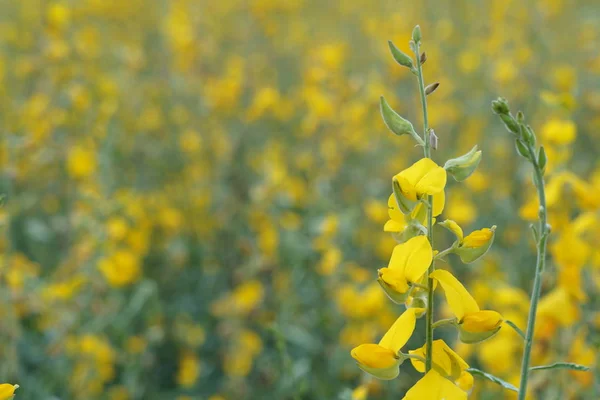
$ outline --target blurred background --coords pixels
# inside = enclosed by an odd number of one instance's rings
[[[424,67],[427,83],[440,82],[440,88],[429,97],[430,123],[440,140],[434,159],[441,164],[479,144],[484,156],[477,173],[461,185],[449,181],[444,218],[454,219],[467,231],[497,225],[496,243],[484,259],[466,267],[451,256],[448,264],[483,307],[495,308],[524,329],[535,256],[528,222],[536,219],[537,208],[528,167],[516,154],[510,135],[490,110],[490,101],[500,95],[525,112],[549,154],[548,185],[553,233],[549,271],[545,283],[533,362],[572,361],[595,366],[599,339],[599,303],[600,115],[600,10],[595,0],[426,0],[416,1],[218,0],[5,0],[0,2],[0,195],[0,380],[20,384],[17,399],[174,399],[178,400],[307,399],[398,399],[420,376],[407,363],[401,367],[401,378],[390,382],[373,381],[357,368],[348,351],[360,343],[377,341],[403,309],[388,300],[376,282],[376,270],[386,265],[395,242],[384,230],[392,176],[422,156],[409,138],[391,135],[379,117],[379,95],[384,95],[393,108],[422,129],[415,77],[391,59],[387,39],[408,53],[411,28],[420,23],[428,59]],[[505,326],[495,338],[477,346],[453,345],[470,364],[517,383],[523,341]],[[598,399],[595,373],[546,371],[534,374],[532,399]],[[493,384],[477,380],[472,398],[495,399],[512,398]],[[423,320],[407,347],[423,345]],[[449,234],[436,230],[439,248],[452,243]],[[456,343],[455,331],[439,330],[448,343]]]

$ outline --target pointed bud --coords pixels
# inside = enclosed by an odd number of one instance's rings
[[[403,66],[411,69],[414,68],[412,58],[407,55],[400,50],[390,41],[388,41],[388,44],[393,57],[397,63]]]
[[[519,124],[523,123],[525,118],[524,113],[522,111],[518,111],[516,115],[516,119]]]
[[[423,52],[420,57],[420,61],[421,65],[425,63],[427,60],[427,56],[425,52]]]
[[[380,101],[380,108],[382,117],[386,125],[391,131],[397,135],[410,134],[412,137],[417,135],[412,124],[410,122],[399,115],[391,108],[382,95]]]
[[[538,165],[541,171],[544,173],[547,162],[547,158],[545,150],[543,146],[541,146],[538,153]]]
[[[492,108],[493,112],[500,115],[501,114],[509,114],[510,111],[506,99],[500,97],[496,100],[492,101]]]
[[[466,314],[460,322],[459,326],[459,339],[464,343],[477,343],[488,339],[495,335],[501,328],[503,321],[502,315],[495,311],[489,310],[482,310],[478,312]]]
[[[475,171],[481,160],[482,156],[482,152],[478,150],[476,144],[469,152],[462,156],[449,160],[445,163],[444,168],[456,181],[462,181],[466,179]]]
[[[515,119],[509,114],[499,114],[499,115],[501,119],[504,123],[506,127],[509,131],[510,132],[516,135],[520,135],[520,129],[519,125]]]
[[[515,143],[516,145],[517,152],[522,156],[527,159],[530,160],[530,155],[526,145],[519,139],[517,139]]]
[[[440,84],[439,82],[435,82],[435,83],[428,85],[425,89],[426,96],[427,95],[429,95],[436,91]]]
[[[430,144],[432,149],[437,150],[438,146],[438,138],[435,133],[433,129],[430,129],[429,132],[429,136]]]
[[[528,125],[522,129],[524,142],[532,147],[535,147],[536,141],[535,133],[533,132],[532,128]]]
[[[420,42],[422,37],[420,25],[416,25],[412,32],[412,39],[415,43],[419,43]]]

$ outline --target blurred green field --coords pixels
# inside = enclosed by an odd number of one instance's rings
[[[398,400],[420,375],[403,364],[400,379],[388,382],[373,380],[359,370],[348,352],[356,345],[378,340],[402,310],[388,300],[376,281],[378,268],[386,266],[395,240],[385,232],[392,176],[419,159],[412,143],[387,131],[379,112],[379,96],[384,95],[394,109],[421,127],[418,93],[413,74],[395,64],[386,45],[389,39],[406,52],[414,24],[423,29],[426,81],[441,83],[429,103],[431,124],[440,140],[433,157],[440,165],[479,144],[484,156],[477,172],[461,185],[449,181],[443,219],[454,219],[467,231],[497,224],[495,243],[485,259],[466,266],[451,257],[448,265],[481,303],[525,327],[536,254],[528,224],[538,216],[529,167],[516,154],[512,139],[490,109],[490,102],[500,94],[526,113],[546,149],[551,234],[549,268],[539,311],[534,364],[561,360],[596,366],[600,339],[600,139],[600,7],[595,0],[428,0],[416,1],[219,0],[5,0],[0,2],[0,303],[0,380],[20,384],[16,399],[207,400],[280,399]],[[439,331],[469,363],[517,384],[523,340],[505,326],[495,338],[475,346],[457,343],[454,330]],[[600,391],[597,369],[592,373],[559,371],[539,372],[531,378],[531,399],[598,399]],[[491,383],[477,379],[470,399],[516,399]],[[419,320],[409,348],[423,346],[424,322]],[[451,238],[439,229],[439,244],[451,245]]]

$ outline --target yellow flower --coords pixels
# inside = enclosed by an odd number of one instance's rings
[[[69,152],[67,162],[67,169],[70,176],[74,178],[88,178],[96,171],[97,165],[97,161],[95,152],[81,147],[73,147]]]
[[[462,229],[454,220],[446,220],[439,224],[449,230],[456,236],[457,240],[456,248],[453,251],[460,256],[461,260],[465,263],[470,263],[475,261],[484,255],[488,251],[492,244],[494,239],[496,227],[486,228],[474,231],[465,237]]]
[[[566,120],[552,119],[544,124],[542,128],[542,137],[551,144],[558,145],[567,145],[573,142],[576,137],[576,126],[572,121]]]
[[[413,209],[416,204],[410,204],[419,200],[428,195],[435,195],[443,191],[446,184],[447,175],[445,170],[430,159],[423,158],[393,177],[393,184],[398,205],[403,212],[407,213]]]
[[[404,346],[411,336],[414,330],[416,322],[416,318],[415,314],[419,309],[408,309],[396,320],[378,344],[363,344],[351,350],[351,355],[357,362],[359,367],[366,372],[380,379],[387,380],[391,380],[398,376],[399,372],[399,366],[404,359],[399,356],[400,349]]]
[[[439,282],[444,290],[447,301],[450,308],[456,317],[458,322],[460,337],[461,341],[468,343],[474,343],[485,340],[496,334],[499,330],[503,321],[502,317],[498,312],[489,310],[481,310],[475,300],[468,292],[462,284],[449,272],[445,270],[436,270],[429,276]]]
[[[19,385],[14,385],[6,383],[2,383],[4,384],[0,384],[0,400],[7,400],[11,399],[14,395],[15,390],[19,388]]]
[[[431,369],[428,373],[415,384],[406,394],[403,400],[467,400],[467,394],[453,383],[439,374],[435,369]]]
[[[418,282],[428,268],[432,261],[433,255],[432,248],[428,240],[425,236],[418,236],[409,240],[405,243],[396,245],[394,248],[387,268],[378,269],[378,281],[391,300],[399,304],[404,302],[409,294],[410,284]]]
[[[469,373],[465,371],[469,368],[469,365],[441,339],[433,341],[432,363],[435,370],[443,376],[453,381],[460,380],[464,380],[463,375]],[[411,358],[411,363],[416,370],[423,373],[425,372],[425,363],[419,359]],[[409,354],[413,355],[417,355],[423,358],[426,358],[426,344],[424,346],[418,349],[409,351]]]
[[[427,209],[425,205],[422,203],[417,204],[413,210],[407,214],[402,213],[396,201],[394,194],[392,193],[388,199],[388,213],[389,219],[384,226],[384,231],[404,236],[411,237],[416,235],[418,231],[414,229],[408,229],[414,226],[415,223],[425,226],[427,217],[426,213]],[[442,191],[433,196],[433,218],[441,214],[445,205],[445,192]]]

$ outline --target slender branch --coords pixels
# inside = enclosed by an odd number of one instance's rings
[[[435,257],[434,257],[436,260],[441,259],[445,256],[451,253],[455,250],[456,247],[454,245],[442,251],[435,255]]]
[[[422,66],[420,50],[420,43],[418,40],[414,45],[414,50],[416,61],[419,90],[423,114],[424,148],[424,156],[431,159],[431,146],[429,134],[428,115],[425,87]],[[428,269],[427,290],[426,332],[426,371],[429,371],[432,367],[433,339],[433,305],[434,299],[433,292],[434,288],[433,281],[429,276],[434,270],[434,259],[432,262]],[[432,248],[433,246],[433,200],[432,196],[427,196],[427,235]]]
[[[546,246],[547,239],[550,232],[547,220],[547,209],[543,173],[542,167],[540,168],[533,146],[528,145],[528,149],[534,169],[535,179],[535,185],[537,189],[540,207],[539,210],[539,240],[537,244],[537,258],[535,274],[528,319],[525,341],[525,346],[521,365],[520,386],[518,400],[525,400],[527,391],[527,386],[530,370],[529,366],[533,344],[533,337],[535,328],[537,308],[541,292],[542,279],[542,275],[545,268]]]

